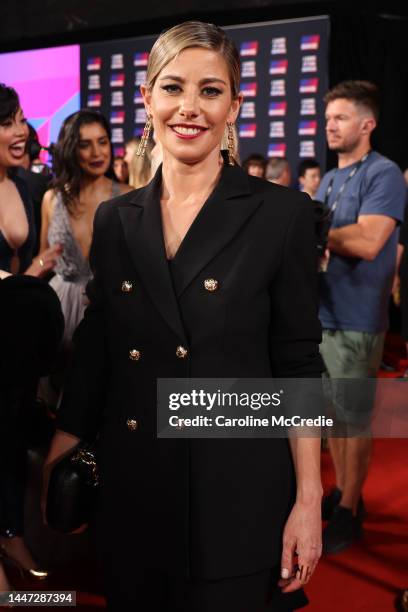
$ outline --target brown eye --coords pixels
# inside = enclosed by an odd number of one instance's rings
[[[215,87],[205,87],[202,91],[203,94],[209,97],[215,97],[221,94],[222,92],[221,90]]]
[[[177,93],[180,91],[180,87],[178,85],[172,84],[168,84],[170,85],[165,85],[160,88],[170,94],[173,93]]]

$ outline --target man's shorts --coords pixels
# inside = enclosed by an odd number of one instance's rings
[[[359,426],[368,426],[374,407],[376,386],[375,381],[382,357],[385,336],[385,332],[377,334],[356,331],[324,329],[320,351],[326,367],[326,376],[330,378],[330,383],[331,400],[337,420],[342,423]]]

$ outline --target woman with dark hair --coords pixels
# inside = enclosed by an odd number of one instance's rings
[[[26,120],[22,111],[17,93],[13,88],[0,83],[0,279],[13,272],[23,272],[28,275],[40,277],[44,276],[55,266],[57,254],[61,251],[60,246],[56,244],[51,248],[47,248],[33,260],[32,256],[36,240],[32,206],[26,184],[23,180],[14,174],[13,169],[20,167],[26,151],[26,144],[29,134]]]
[[[36,335],[42,324],[40,320],[45,311],[45,319],[49,318],[47,309],[37,308],[37,296],[52,291],[40,278],[52,270],[61,249],[59,243],[45,250],[33,260],[32,256],[36,238],[31,201],[26,183],[12,172],[20,165],[25,154],[28,135],[28,128],[17,94],[13,88],[0,83],[0,322],[2,326],[1,339],[0,376],[0,557],[5,557],[36,578],[45,578],[47,573],[39,569],[24,541],[24,502],[27,452],[25,430],[25,409],[31,405],[35,390],[38,360],[29,358],[35,337],[36,350],[43,340]],[[9,586],[0,562],[0,590],[7,590]]]
[[[100,203],[130,190],[128,186],[113,181],[107,174],[112,174],[112,150],[109,125],[103,115],[93,111],[81,110],[66,118],[60,131],[54,154],[54,168],[56,177],[52,189],[48,190],[44,196],[42,207],[41,249],[59,243],[63,245],[63,252],[55,268],[56,274],[50,282],[60,298],[65,319],[64,348],[69,347],[74,330],[82,318],[86,304],[84,289],[91,276],[88,259],[91,240],[94,215]]]

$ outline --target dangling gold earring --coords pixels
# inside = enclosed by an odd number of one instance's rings
[[[230,166],[234,166],[235,164],[234,156],[235,146],[235,136],[233,127],[234,125],[233,123],[229,123],[227,124],[228,130],[228,162]]]
[[[147,145],[152,127],[152,116],[148,115],[139,146],[136,153],[137,156],[142,157],[144,156]]]

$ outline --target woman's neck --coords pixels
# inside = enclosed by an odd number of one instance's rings
[[[104,175],[95,178],[88,175],[83,175],[81,179],[80,186],[80,193],[85,194],[91,191],[97,191],[101,189],[107,185],[110,180]]]
[[[7,180],[8,176],[8,170],[6,167],[0,166],[0,183],[2,183]]]
[[[218,150],[216,150],[203,160],[194,164],[186,164],[164,153],[162,174],[163,178],[163,187],[162,198],[166,200],[170,199],[181,202],[194,198],[202,194],[206,196],[213,190],[219,179],[220,174],[223,162]]]

